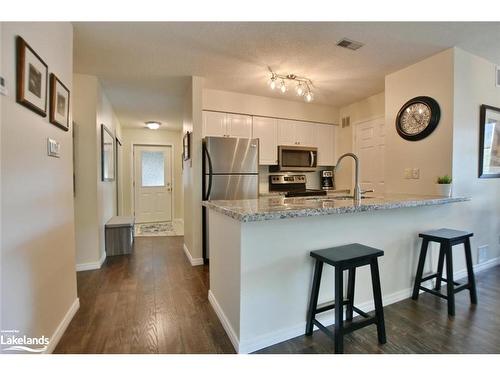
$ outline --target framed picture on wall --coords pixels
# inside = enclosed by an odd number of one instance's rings
[[[191,139],[191,132],[186,132],[186,133],[183,138],[183,160],[189,160],[191,157],[190,153]]]
[[[69,129],[69,110],[70,92],[68,88],[59,80],[55,74],[51,73],[50,76],[50,96],[49,117],[49,121],[53,124],[57,126],[66,131],[70,130]]]
[[[17,70],[16,85],[16,101],[22,105],[30,109],[43,117],[46,117],[47,107],[47,94],[48,66],[42,59],[26,42],[21,36],[17,36],[16,44],[17,52],[17,59],[16,66]]]
[[[481,104],[480,111],[479,162],[479,178],[500,178],[500,108]]]
[[[115,139],[111,131],[103,124],[101,124],[101,169],[102,181],[113,181],[115,178]]]

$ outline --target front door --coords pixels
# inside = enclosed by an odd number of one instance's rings
[[[359,123],[355,125],[355,138],[356,152],[360,161],[360,183],[362,191],[371,189],[375,190],[375,194],[384,194],[385,190],[384,176],[385,140],[385,135],[384,118],[373,120]]]
[[[172,158],[170,146],[142,146],[134,145],[134,214],[136,223],[172,221]]]

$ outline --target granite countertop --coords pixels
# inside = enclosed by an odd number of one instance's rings
[[[282,196],[268,197],[262,197],[258,199],[202,201],[203,206],[229,216],[238,221],[247,222],[314,216],[349,213],[423,206],[439,205],[457,202],[470,201],[468,197],[454,197],[424,196],[405,194],[391,194],[378,197],[368,197],[357,204],[351,199],[344,200],[336,199],[332,196],[316,197],[286,198]]]

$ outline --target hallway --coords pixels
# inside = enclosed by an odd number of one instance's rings
[[[182,248],[183,237],[140,237],[135,240],[135,253],[131,256],[108,257],[101,270],[77,272],[78,295],[82,305],[56,348],[54,353],[235,353],[231,343],[207,299],[208,287],[208,266],[192,267],[187,260]]]

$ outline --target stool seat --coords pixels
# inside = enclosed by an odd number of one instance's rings
[[[308,336],[312,335],[313,327],[316,326],[334,340],[335,353],[343,353],[343,338],[345,334],[372,324],[377,325],[377,334],[379,343],[384,344],[386,340],[385,326],[378,263],[378,258],[385,253],[381,250],[357,243],[319,250],[311,251],[310,255],[315,259],[315,266],[307,317],[305,334]],[[356,267],[370,266],[375,308],[375,314],[371,315],[354,306],[354,299]],[[318,300],[322,271],[324,262],[334,267],[334,303],[318,307]],[[323,312],[334,309],[335,323],[333,332],[316,319],[316,314]],[[344,271],[348,271],[347,300],[343,298],[343,277]],[[353,312],[357,313],[365,319],[353,321]],[[349,323],[344,326],[343,311],[344,306],[347,306],[345,317]]]
[[[333,266],[348,267],[352,264],[358,264],[364,262],[369,263],[371,258],[383,256],[384,252],[381,250],[357,243],[349,244],[315,251],[311,251],[310,255],[313,257]]]
[[[420,233],[419,236],[423,239],[418,263],[416,276],[412,296],[412,300],[417,300],[420,290],[427,292],[447,300],[448,304],[448,313],[451,317],[455,315],[455,294],[463,290],[468,289],[470,293],[471,304],[477,304],[477,296],[471,251],[470,238],[474,234],[471,232],[445,228]],[[465,252],[468,282],[464,284],[460,284],[454,280],[453,269],[453,246],[463,244]],[[437,272],[423,277],[423,271],[429,242],[435,242],[440,244]],[[421,285],[425,281],[436,278],[435,286],[433,290]],[[440,292],[442,281],[447,283],[447,291],[446,295]],[[446,259],[446,278],[443,277],[443,271]]]
[[[419,237],[426,238],[431,241],[437,242],[450,241],[460,241],[473,236],[472,232],[463,231],[452,229],[444,228],[439,229],[427,231],[419,234]]]

